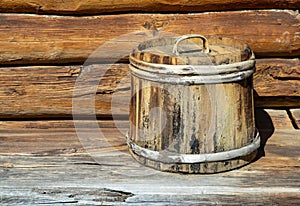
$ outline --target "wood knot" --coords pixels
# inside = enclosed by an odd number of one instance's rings
[[[14,164],[10,162],[7,162],[3,164],[3,167],[6,168],[13,168],[14,166]]]
[[[20,96],[25,94],[25,91],[23,90],[18,90],[14,88],[8,88],[6,92],[5,93],[6,95],[11,96]]]
[[[151,30],[159,31],[163,29],[167,26],[169,25],[169,21],[167,20],[153,20],[150,22],[147,21],[143,23],[143,27],[146,29]]]
[[[78,77],[81,72],[82,68],[70,68],[68,71],[69,75],[72,77]]]

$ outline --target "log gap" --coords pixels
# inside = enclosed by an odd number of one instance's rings
[[[199,12],[222,11],[245,10],[277,9],[298,9],[300,5],[298,0],[287,0],[289,1],[279,0],[273,2],[269,0],[253,1],[248,0],[244,1],[238,0],[232,0],[218,1],[214,0],[202,1],[191,1],[189,2],[180,0],[172,1],[165,1],[161,0],[155,1],[143,0],[139,1],[133,0],[113,2],[109,1],[80,1],[76,0],[72,1],[65,1],[61,2],[55,1],[50,2],[45,0],[39,0],[41,1],[34,0],[27,2],[24,0],[6,0],[2,3],[0,3],[0,12],[7,13],[18,13],[63,15],[72,16],[101,15],[133,13],[180,13]]]
[[[4,121],[8,122],[13,121],[23,121],[21,122],[30,121],[38,121],[45,120],[49,121],[62,120],[72,120],[76,121],[77,120],[81,120],[86,121],[95,120],[95,116],[83,115],[79,116],[81,117],[76,116],[75,120],[72,115],[69,115],[59,116],[55,114],[51,115],[52,114],[47,114],[43,116],[41,115],[42,116],[31,114],[33,115],[26,115],[21,117],[21,115],[13,116],[15,115],[6,116],[8,117],[2,116],[0,113],[1,119],[0,117],[0,121]],[[107,121],[115,120],[120,121],[127,121],[129,120],[129,116],[127,115],[113,115],[115,116],[107,115],[103,115],[99,114],[101,115],[96,115],[96,120]]]
[[[262,7],[258,8],[252,8],[244,7],[246,8],[234,9],[235,8],[225,10],[214,8],[215,9],[203,10],[195,10],[191,9],[186,11],[178,11],[174,10],[162,11],[157,10],[153,11],[135,10],[122,11],[102,12],[93,13],[89,12],[85,13],[77,13],[79,14],[68,12],[14,12],[4,11],[0,9],[0,13],[7,14],[21,14],[36,15],[41,16],[45,15],[50,16],[56,17],[54,16],[61,17],[89,17],[107,15],[107,16],[112,15],[137,14],[135,15],[146,14],[164,14],[168,15],[181,14],[205,13],[214,12],[229,12],[236,11],[234,12],[253,11],[271,10],[275,9],[279,11],[281,10],[283,11],[288,9],[296,12],[298,8],[291,7],[293,8],[273,8],[275,7],[265,8]]]
[[[53,62],[42,62],[36,61],[37,62],[32,62],[22,63],[24,62],[17,63],[13,62],[15,63],[9,62],[11,63],[1,63],[0,61],[0,70],[2,66],[3,67],[8,68],[20,67],[39,66],[87,66],[95,64],[103,65],[110,64],[129,64],[129,57],[125,57],[127,58],[121,58],[120,60],[116,61],[111,61],[109,60],[105,61],[105,60],[98,62],[89,61],[88,63],[85,63],[86,60],[81,61],[83,62],[78,61],[74,62],[70,61],[61,62],[63,61]],[[286,57],[287,59],[292,57]]]
[[[300,98],[300,97],[294,96],[264,96],[256,97],[254,95],[254,100],[255,106],[256,108],[275,109],[284,109],[288,108],[291,109],[295,108],[299,108]]]
[[[296,120],[289,109],[286,110],[292,124],[295,129],[300,129],[298,125],[297,124]]]
[[[85,62],[87,59],[80,61],[80,60],[75,62],[66,60],[67,61],[61,60],[57,62],[50,62],[52,61],[46,62],[39,61],[29,62],[10,62],[6,63],[0,62],[0,70],[2,66],[3,67],[7,68],[12,67],[20,67],[39,66],[71,66],[69,65],[76,66],[87,66],[95,64],[103,65],[110,64],[129,64],[129,57],[126,57],[122,58],[117,61],[105,60],[101,59],[101,61],[93,61]],[[259,54],[255,54],[256,60],[261,59],[272,59],[277,58],[284,59],[299,58],[300,60],[300,55],[299,57],[295,56],[267,56]]]

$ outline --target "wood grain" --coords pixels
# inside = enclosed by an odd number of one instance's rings
[[[12,154],[17,153],[41,155],[58,155],[74,153],[75,154],[81,154],[87,151],[89,152],[106,152],[113,151],[115,147],[119,150],[127,150],[127,146],[125,142],[125,134],[129,127],[128,121],[111,121],[83,120],[85,121],[77,120],[45,120],[41,121],[0,121],[0,154]]]
[[[294,126],[298,129],[300,129],[300,109],[291,109],[290,112],[292,119],[294,122]]]
[[[130,77],[121,82],[122,78],[127,77],[128,73],[127,66],[121,65],[92,65],[87,67],[77,66],[56,66],[20,67],[2,68],[0,71],[1,78],[0,101],[1,102],[0,113],[2,118],[10,117],[27,118],[48,118],[71,117],[72,113],[72,109],[80,114],[87,115],[95,114],[94,107],[97,114],[103,117],[112,115],[111,106],[113,94],[118,100],[115,99],[117,105],[114,112],[121,115],[128,115],[127,102],[129,105],[130,83]],[[76,82],[79,73],[81,73],[81,78]],[[102,78],[99,86],[100,77]],[[108,67],[109,71],[105,72]]]
[[[258,108],[256,111],[256,115],[257,114],[255,118],[257,124],[259,124],[258,127],[266,129],[269,128],[267,125],[271,123],[273,124],[274,128],[279,129],[288,129],[293,130],[294,128],[292,121],[288,114],[288,111],[280,109],[274,110],[276,109],[264,109],[263,111],[267,113],[270,118],[270,121],[268,122],[262,113]]]
[[[64,14],[85,15],[116,12],[128,12],[132,11],[147,12],[187,12],[210,11],[230,10],[249,9],[260,9],[267,8],[274,9],[278,8],[287,9],[296,9],[300,7],[300,2],[297,0],[278,0],[274,1],[270,0],[253,1],[247,0],[244,1],[240,0],[227,0],[221,1],[215,0],[199,1],[167,0],[158,0],[154,1],[148,0],[143,0],[139,1],[135,0],[121,0],[112,2],[108,0],[96,1],[98,0],[83,0],[63,1],[31,0],[30,2],[23,0],[2,0],[0,3],[0,12],[5,12],[22,13],[26,12],[31,13],[37,13],[41,14],[45,13],[58,14]]]
[[[257,63],[256,66],[257,70],[254,76],[254,84],[256,88],[261,88],[257,92],[259,96],[271,97],[274,96],[300,96],[300,63],[299,59],[289,59],[291,60],[283,59],[257,59]],[[281,85],[278,87],[274,86],[276,85]]]
[[[72,121],[22,121],[16,122],[12,121],[6,122],[1,121],[1,134],[0,154],[0,191],[1,203],[10,205],[17,204],[27,205],[40,204],[64,204],[85,205],[89,204],[124,205],[166,205],[173,205],[210,204],[232,205],[232,203],[247,205],[260,204],[269,205],[280,204],[297,205],[300,199],[299,169],[300,163],[298,146],[300,142],[298,130],[277,130],[266,140],[266,144],[262,151],[265,155],[259,157],[256,161],[238,170],[211,175],[183,175],[159,172],[142,166],[132,159],[128,153],[123,134],[117,131],[112,122],[99,121],[100,126],[105,128],[106,140],[111,139],[114,144],[107,148],[104,141],[100,141],[96,138],[91,138],[91,133],[98,133],[90,127],[92,121],[82,121],[82,128],[85,132],[85,139],[95,145],[81,149],[79,141],[75,134]]]
[[[17,153],[43,155],[60,155],[72,153],[79,154],[86,152],[83,147],[92,152],[100,151],[105,152],[112,151],[113,147],[119,150],[127,150],[127,146],[125,142],[125,135],[129,128],[129,120],[93,120],[50,120],[28,121],[0,121],[0,154],[12,154]],[[274,131],[291,130],[292,126],[285,110],[266,110],[258,109],[255,114],[256,126],[260,131],[268,131],[272,135]]]
[[[71,157],[60,156],[56,157],[18,156],[1,156],[1,181],[0,192],[2,203],[11,205],[16,204],[28,205],[39,204],[60,204],[74,203],[71,205],[95,205],[99,204],[108,205],[167,205],[195,205],[202,203],[206,205],[213,204],[231,205],[235,203],[245,205],[271,205],[280,204],[297,205],[299,201],[299,183],[298,179],[299,173],[299,160],[292,156],[280,155],[278,156],[272,153],[276,148],[266,148],[267,152],[265,157],[250,165],[239,170],[221,174],[211,175],[182,175],[158,172],[142,167],[125,153],[117,157],[120,161],[116,161],[116,156],[105,156],[110,164],[103,162],[97,163],[89,156]],[[289,138],[285,140],[293,143],[298,143]],[[287,149],[291,149],[291,146],[284,145]],[[269,143],[276,144],[276,140]]]
[[[215,12],[186,14],[133,14],[107,15],[87,17],[78,17],[14,14],[0,14],[0,47],[2,48],[0,52],[0,64],[40,64],[83,63],[98,48],[100,49],[90,57],[88,61],[105,62],[109,61],[114,62],[129,54],[137,42],[141,42],[147,39],[164,35],[166,34],[162,32],[169,32],[176,36],[191,33],[200,33],[204,35],[219,35],[227,37],[236,38],[244,41],[249,44],[252,50],[259,56],[296,56],[300,54],[299,22],[299,13],[291,10],[258,10],[256,11],[247,11]]]
[[[77,112],[83,115],[88,115],[95,114],[102,117],[111,117],[113,107],[113,115],[128,116],[129,112],[130,92],[130,85],[129,70],[127,64],[103,65],[96,64],[88,66],[41,66],[19,67],[2,67],[0,70],[0,118],[57,118],[66,117],[70,118],[72,115],[72,103],[74,109],[77,108]],[[256,107],[280,107],[285,106],[296,107],[300,107],[300,93],[299,89],[300,85],[299,81],[294,79],[286,80],[273,78],[270,74],[275,73],[278,71],[292,75],[295,78],[299,78],[299,73],[289,73],[299,66],[299,60],[295,59],[263,59],[257,61],[257,71],[254,77],[254,88],[257,94],[255,98]],[[95,101],[92,97],[95,96]],[[81,74],[80,78],[77,77]]]
[[[130,120],[131,120],[129,136],[132,142],[143,148],[160,152],[161,158],[159,159],[153,156],[149,155],[149,161],[144,155],[139,153],[133,148],[130,148],[136,160],[147,166],[155,168],[162,171],[166,171],[190,173],[215,173],[240,167],[248,163],[256,157],[256,150],[252,150],[251,154],[236,158],[231,157],[224,161],[217,161],[213,162],[205,161],[201,163],[193,164],[181,164],[178,159],[176,163],[165,152],[169,152],[182,155],[191,154],[207,154],[223,152],[241,148],[250,144],[256,136],[255,131],[252,83],[252,78],[250,77],[234,83],[218,84],[210,84],[206,85],[191,83],[189,85],[155,82],[140,78],[137,76],[132,76],[132,96],[130,110]],[[178,79],[183,78],[179,76]]]

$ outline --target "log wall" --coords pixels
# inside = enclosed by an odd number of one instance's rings
[[[0,70],[0,105],[0,118],[53,118],[57,117],[62,118],[72,118],[72,99],[85,100],[84,96],[77,96],[73,94],[76,81],[81,72],[85,84],[92,85],[102,77],[95,91],[78,91],[87,97],[94,92],[96,101],[95,102],[96,115],[99,117],[107,117],[111,116],[111,100],[114,95],[120,100],[129,101],[130,95],[130,85],[129,70],[127,64],[118,63],[113,65],[103,64],[95,64],[87,66],[76,65],[56,66],[35,66],[17,67],[19,66],[3,67]],[[284,106],[295,107],[300,107],[300,64],[298,59],[276,59],[258,59],[256,66],[257,70],[254,76],[254,87],[256,94],[255,98],[256,102],[256,107],[280,107]],[[120,110],[119,114],[123,116],[128,116],[128,105],[124,104],[123,101],[119,101],[112,105]],[[81,107],[88,107],[88,102],[81,100]]]
[[[125,101],[129,100],[128,54],[136,44],[147,39],[167,35],[180,35],[190,33],[200,33],[204,35],[217,35],[240,39],[249,44],[257,56],[257,71],[254,76],[254,83],[256,107],[291,107],[296,108],[300,106],[300,92],[299,88],[300,70],[299,62],[300,48],[300,20],[299,13],[295,9],[300,1],[277,1],[270,7],[270,1],[266,0],[257,2],[237,1],[190,1],[184,4],[180,1],[138,1],[119,1],[112,7],[108,1],[95,2],[91,1],[76,1],[60,3],[56,1],[32,1],[28,3],[22,0],[16,1],[5,0],[0,3],[0,39],[0,62],[1,68],[0,103],[0,118],[72,118],[72,99],[76,81],[79,74],[90,72],[90,76],[86,77],[85,82],[95,82],[110,67],[101,81],[96,92],[96,116],[105,118],[111,116],[111,100],[114,95]],[[128,113],[126,104],[115,105],[120,108],[119,115],[124,117]],[[154,12],[152,13],[132,13],[131,11]],[[58,15],[39,15],[40,13],[56,14]],[[265,10],[268,8],[279,8],[278,10]],[[84,94],[92,94],[87,89]],[[243,10],[254,8],[258,10]],[[4,12],[19,12],[9,14]],[[80,16],[88,13],[90,16]],[[111,67],[108,64],[117,63]],[[82,107],[88,106],[83,102]],[[70,13],[74,16],[65,16]],[[226,8],[222,5],[229,4]]]
[[[244,41],[248,44],[258,57],[291,56],[296,57],[300,55],[300,18],[298,12],[290,10],[260,10],[256,11],[245,11],[215,12],[184,14],[130,14],[106,15],[87,17],[75,17],[40,15],[14,14],[0,14],[0,64],[10,65],[17,64],[52,64],[83,63],[98,48],[104,44],[109,44],[110,49],[107,55],[100,53],[94,57],[95,61],[100,62],[114,61],[124,57],[124,55],[129,53],[136,43],[151,38],[159,37],[168,33],[172,35],[180,35],[192,33],[200,33],[204,35],[217,35],[227,37],[236,38]]]
[[[108,0],[69,0],[65,1],[55,0],[50,1],[46,0],[32,0],[29,2],[25,0],[2,0],[0,3],[0,12],[35,13],[65,14],[80,15],[89,15],[106,13],[127,12],[183,12],[187,13],[192,12],[215,11],[237,10],[256,9],[298,9],[300,6],[299,0],[258,0],[260,1],[246,0],[243,1],[239,0],[208,0],[202,1],[192,0],[188,1],[184,0],[155,0],[157,1],[149,0],[124,0],[114,1],[112,6],[112,1]]]
[[[160,205],[164,204],[179,205],[220,204],[257,205],[299,204],[299,176],[300,80],[300,0],[155,0],[120,0],[116,1],[104,0],[0,0],[0,189],[0,202],[8,205],[65,204],[84,205],[88,204],[127,205]],[[166,173],[159,173],[144,167],[134,161],[129,155],[124,136],[129,127],[128,116],[130,93],[128,62],[128,54],[140,41],[167,35],[179,35],[193,33],[224,36],[242,40],[249,44],[257,56],[256,71],[253,77],[255,94],[255,109],[256,127],[261,134],[262,144],[256,161],[245,167],[228,173],[203,176],[188,176]],[[98,159],[94,158],[98,153],[102,158]],[[71,120],[75,113],[77,120]],[[133,176],[146,173],[147,176]],[[101,136],[96,123],[101,129]],[[97,122],[93,115],[97,116]]]

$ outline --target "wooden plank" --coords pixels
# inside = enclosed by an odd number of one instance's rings
[[[87,115],[92,114],[95,108],[97,116],[108,117],[112,115],[112,110],[114,115],[128,116],[128,107],[130,96],[130,83],[129,72],[127,64],[102,65],[98,64],[87,66],[42,66],[20,67],[2,67],[0,70],[0,118],[45,118],[72,117],[72,101],[78,102],[82,114]],[[300,77],[298,73],[290,73],[293,69],[299,67],[299,59],[260,59],[257,63],[257,71],[254,77],[254,88],[257,94],[255,99],[256,107],[280,107],[285,106],[296,107],[300,107],[300,81],[295,79]],[[290,80],[274,78],[271,76],[278,71],[288,74],[294,78]],[[91,95],[95,95],[95,107],[91,105],[94,101]],[[75,88],[80,95],[73,94]],[[81,73],[80,80],[77,78]],[[76,78],[78,80],[75,87]],[[113,102],[113,107],[110,103]],[[98,87],[100,79],[101,81]]]
[[[55,155],[73,153],[77,153],[81,154],[84,150],[83,148],[96,152],[96,148],[107,152],[111,146],[119,149],[117,150],[127,150],[127,147],[125,143],[125,135],[129,128],[129,124],[128,120],[91,120],[50,120],[28,121],[0,121],[0,154],[9,154],[18,153],[51,155]],[[262,132],[266,131],[270,134],[269,137],[277,130],[289,130],[293,129],[290,121],[287,117],[286,110],[266,110],[258,109],[255,114],[256,120],[256,127]]]
[[[127,145],[125,143],[125,134],[129,127],[128,121],[120,121],[116,120],[114,121],[80,120],[76,121],[70,120],[45,120],[41,121],[0,121],[0,153],[20,153],[35,154],[39,155],[43,154],[56,155],[72,153],[81,154],[87,149],[90,151],[107,151],[111,150],[115,147],[121,150],[127,149]]]
[[[93,205],[97,204],[110,205],[167,205],[196,205],[200,203],[207,205],[213,204],[230,205],[234,202],[238,205],[270,205],[281,204],[296,205],[299,201],[299,187],[298,174],[299,160],[292,161],[292,157],[277,157],[267,152],[267,156],[250,165],[239,170],[213,175],[182,175],[171,173],[161,173],[140,166],[126,154],[119,157],[119,166],[114,166],[115,161],[108,165],[98,164],[90,157],[61,157],[1,156],[2,170],[0,192],[3,203],[12,205],[17,203],[22,205],[45,204],[73,203],[75,205]],[[278,160],[279,166],[269,166],[275,165]]]
[[[293,121],[294,121],[294,126],[298,129],[300,129],[300,109],[290,109],[290,113]]]
[[[2,48],[0,54],[0,64],[44,64],[49,63],[54,64],[75,62],[80,63],[86,61],[90,54],[99,48],[98,52],[94,56],[89,58],[89,61],[110,61],[114,62],[119,59],[127,55],[137,43],[150,38],[166,35],[164,32],[169,32],[173,35],[181,35],[191,33],[200,33],[204,35],[218,35],[245,40],[258,56],[296,56],[300,54],[299,22],[299,13],[291,10],[259,10],[257,11],[247,11],[215,12],[186,14],[133,14],[107,15],[87,17],[66,17],[39,15],[13,14],[0,14],[0,47]]]
[[[249,9],[259,9],[266,8],[273,9],[277,8],[288,9],[298,9],[300,6],[300,2],[297,0],[278,0],[275,2],[271,0],[252,1],[248,0],[243,1],[239,0],[229,0],[219,1],[215,0],[199,1],[188,1],[178,0],[172,1],[158,0],[154,1],[148,0],[143,0],[139,1],[135,0],[121,0],[112,2],[108,0],[96,1],[98,0],[83,0],[63,1],[31,0],[30,2],[23,0],[2,0],[0,3],[0,12],[8,12],[21,13],[25,12],[32,13],[44,13],[67,14],[73,14],[77,15],[81,14],[95,14],[113,12],[128,12],[132,11],[155,12],[187,12],[210,11],[230,10]]]
[[[290,118],[287,111],[285,110],[280,109],[276,110],[272,109],[257,109],[255,110],[256,114],[255,117],[256,123],[258,128],[263,129],[273,128],[278,129],[287,129],[292,130],[295,128],[294,127]]]
[[[58,153],[46,151],[37,153],[22,146],[20,139],[16,138],[14,143],[9,147],[14,147],[14,151],[5,152],[1,150],[0,159],[0,195],[2,204],[20,204],[24,205],[43,204],[54,204],[93,205],[97,204],[112,205],[182,205],[211,204],[232,205],[233,201],[236,205],[269,205],[280,204],[297,205],[300,200],[300,194],[299,169],[300,163],[298,146],[300,142],[298,130],[277,130],[265,140],[266,144],[260,156],[256,161],[245,167],[225,173],[210,175],[182,175],[174,173],[165,173],[144,167],[134,161],[123,147],[120,151],[111,145],[111,150],[102,150],[106,146],[98,143],[98,153],[93,153],[86,147],[86,153],[66,149],[73,146],[66,146],[65,152]],[[49,147],[60,149],[60,145],[50,140],[49,136],[53,135],[53,130],[45,127],[71,128],[71,122],[64,123],[54,122],[43,122],[42,129],[37,122],[3,122],[6,132],[1,131],[1,136],[16,133],[13,135],[27,134],[23,139],[30,138],[30,130],[33,137],[42,130],[48,131],[40,136],[40,141],[48,142]],[[55,133],[57,140],[63,141],[71,135],[60,131]],[[120,133],[115,140],[116,144],[123,145],[126,141]],[[90,122],[85,122],[86,138],[90,137]],[[107,128],[109,137],[114,137],[115,128]],[[100,126],[109,126],[110,124],[100,122]],[[28,147],[32,147],[32,142],[28,141]],[[2,147],[3,140],[0,147],[6,149],[8,145]],[[12,130],[13,126],[17,130]]]

